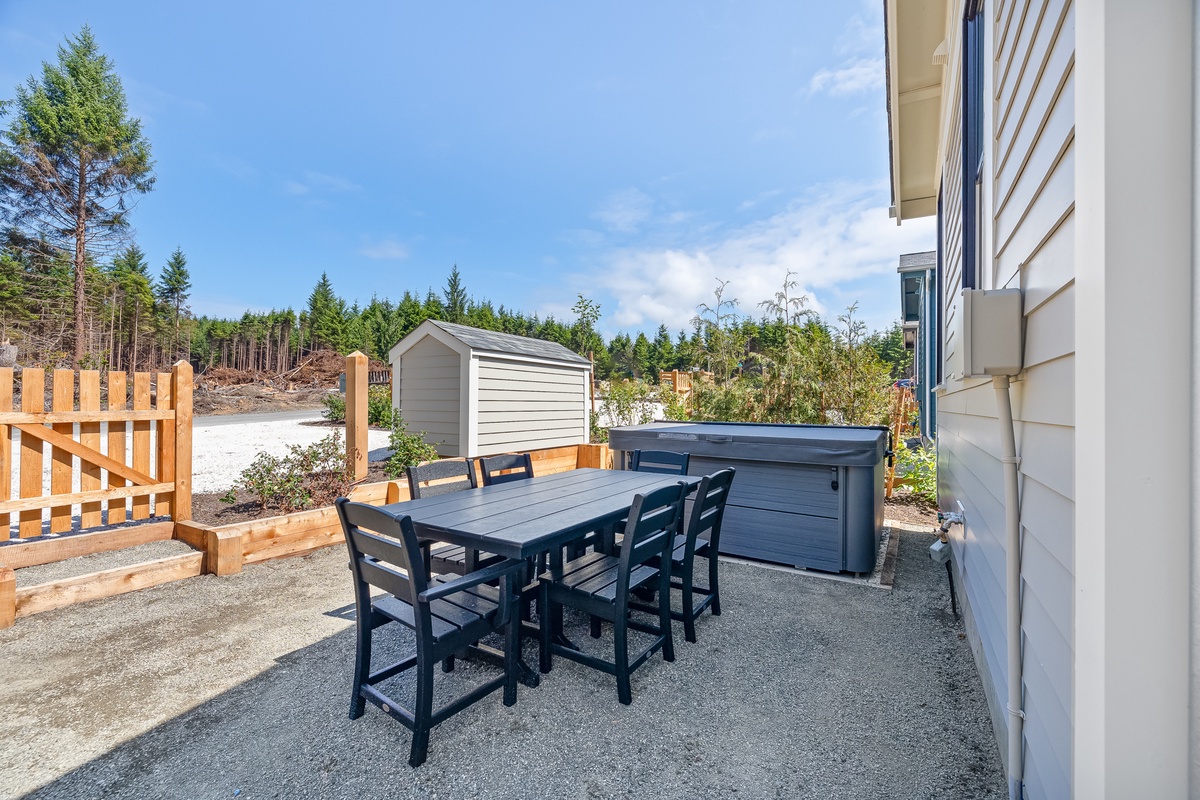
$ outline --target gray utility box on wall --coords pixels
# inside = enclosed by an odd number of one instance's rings
[[[720,553],[827,571],[870,572],[874,569],[883,521],[884,481],[888,433],[886,428],[713,422],[661,422],[610,429],[610,448],[618,451],[657,450],[689,453],[689,475],[705,475],[730,466],[737,470],[724,516],[720,544]]]

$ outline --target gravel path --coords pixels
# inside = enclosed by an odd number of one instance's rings
[[[1003,773],[983,694],[961,623],[951,617],[944,571],[926,555],[932,535],[902,532],[894,589],[890,592],[735,563],[722,563],[723,615],[699,620],[697,644],[678,641],[674,664],[654,657],[633,674],[633,705],[619,705],[612,677],[560,658],[538,688],[521,687],[512,709],[493,695],[434,729],[428,763],[414,771],[406,765],[410,733],[373,706],[356,722],[346,718],[354,643],[350,584],[343,547],[250,567],[237,576],[197,578],[31,617],[0,633],[0,708],[0,736],[8,756],[0,765],[0,796],[40,798],[352,798],[356,800],[452,797],[500,798],[1000,798],[1005,796]],[[438,686],[460,685],[495,673],[476,663],[461,663],[453,674],[434,677]],[[570,635],[594,653],[611,651],[611,631],[599,643],[588,638],[584,617],[568,617]],[[380,631],[380,651],[407,650],[412,642],[388,628]]]
[[[320,411],[290,411],[263,414],[229,415],[195,418],[193,432],[193,491],[198,493],[225,492],[261,451],[282,457],[292,445],[309,446],[337,431],[344,441],[345,433],[344,427],[304,424],[322,420]],[[370,430],[368,434],[369,460],[384,460],[389,437],[388,431]]]

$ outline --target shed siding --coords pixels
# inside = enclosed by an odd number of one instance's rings
[[[992,134],[985,148],[984,192],[985,248],[979,288],[1021,287],[1025,293],[1026,337],[1025,372],[1011,385],[1021,474],[1023,557],[1023,652],[1026,725],[1025,795],[1031,799],[1071,796],[1073,694],[1075,293],[1074,288],[1074,6],[1072,0],[1024,0],[987,6],[993,60],[984,84],[992,101],[985,109],[985,128]],[[995,396],[989,380],[948,380],[938,399],[940,491],[942,507],[952,509],[961,500],[967,524],[952,531],[956,558],[979,641],[975,645],[999,740],[1004,741],[1006,691],[1003,486]],[[948,104],[943,137],[943,226],[945,359],[953,365],[962,278],[959,102],[956,89]],[[944,86],[958,87],[960,60],[952,57]]]
[[[587,426],[586,372],[571,368],[478,357],[478,453],[482,455],[518,450],[553,447],[582,443]]]
[[[460,413],[461,371],[459,353],[431,337],[425,337],[401,356],[395,371],[399,410],[411,432],[426,432],[425,440],[435,445],[441,456],[460,456]]]

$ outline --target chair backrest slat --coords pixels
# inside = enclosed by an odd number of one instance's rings
[[[473,461],[469,459],[440,459],[425,464],[407,467],[406,472],[412,499],[436,496],[478,487]]]
[[[526,479],[533,477],[532,459],[528,453],[519,454],[505,454],[494,456],[480,457],[479,462],[483,485],[488,486]]]
[[[422,554],[416,533],[408,516],[396,517],[376,507],[339,498],[336,505],[351,558],[351,568],[360,600],[369,600],[367,584],[382,589],[415,606],[417,596],[428,588]]]
[[[622,545],[618,575],[621,590],[627,589],[629,573],[633,568],[655,556],[668,558],[675,535],[680,531],[683,503],[686,492],[683,482],[635,496],[627,522]]]
[[[707,531],[709,540],[714,550],[719,546],[719,537],[723,515],[736,470],[731,467],[704,477],[697,491],[690,515],[688,519],[687,536],[688,547],[694,548],[697,537]]]
[[[633,471],[677,475],[687,475],[689,460],[689,454],[654,450],[633,450],[631,467]]]

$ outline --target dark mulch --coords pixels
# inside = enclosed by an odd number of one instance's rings
[[[278,515],[278,510],[264,508],[255,501],[250,500],[229,504],[222,502],[220,493],[195,493],[192,499],[192,514],[195,521],[211,525],[224,525]],[[364,483],[371,483],[389,480],[388,476],[383,472],[383,462],[373,462],[368,465],[368,473]]]

